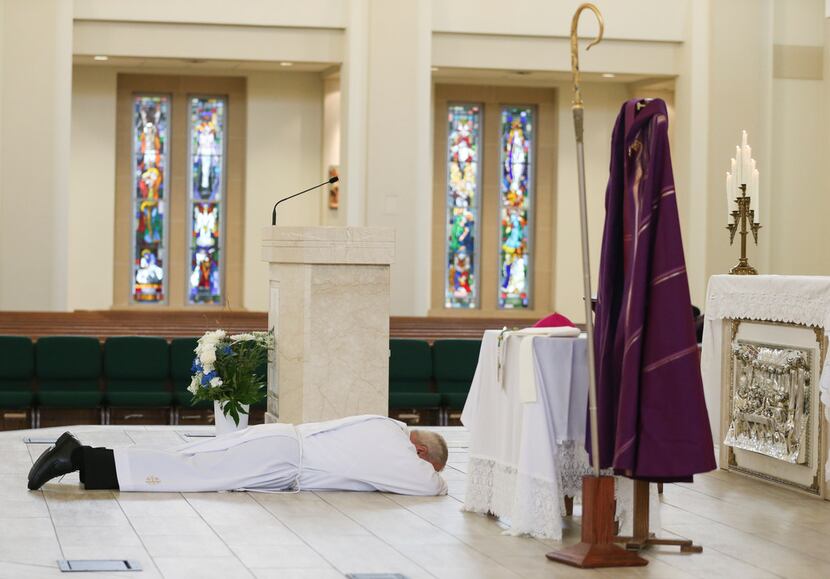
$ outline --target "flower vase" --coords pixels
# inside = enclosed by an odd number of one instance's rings
[[[214,401],[215,425],[216,436],[219,436],[248,428],[249,413],[249,405],[242,405],[244,413],[239,413],[239,425],[236,424],[232,416],[224,414],[224,402]]]

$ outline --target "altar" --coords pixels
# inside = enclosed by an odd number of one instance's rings
[[[532,336],[514,336],[505,340],[500,330],[487,330],[484,335],[477,368],[461,420],[470,433],[468,473],[464,508],[469,511],[497,515],[511,526],[507,534],[532,536],[562,540],[562,516],[571,514],[565,503],[581,497],[582,477],[592,472],[584,446],[587,419],[588,391],[587,341],[584,334],[574,337],[533,336],[531,361],[522,360],[522,342]],[[626,531],[631,523],[633,485],[630,480],[617,477],[617,517],[621,530]],[[656,493],[651,493],[651,528],[660,528]],[[530,380],[525,374],[529,365],[533,374]]]
[[[718,275],[709,280],[701,364],[707,403],[716,444],[720,445],[720,467],[830,500],[826,479],[828,474],[827,409],[830,402],[830,371],[826,354],[830,324],[830,276]]]

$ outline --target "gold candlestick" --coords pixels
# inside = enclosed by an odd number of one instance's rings
[[[758,241],[758,231],[762,226],[754,221],[754,210],[750,209],[750,197],[746,195],[746,184],[740,185],[741,195],[733,201],[738,204],[738,209],[731,212],[733,222],[726,226],[730,233],[730,245],[733,245],[736,233],[739,232],[741,236],[741,254],[738,264],[730,270],[730,274],[739,275],[757,275],[757,270],[748,263],[746,248],[746,237],[751,230],[756,246]]]

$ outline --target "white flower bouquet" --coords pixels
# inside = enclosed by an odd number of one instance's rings
[[[232,418],[238,426],[240,413],[246,414],[246,406],[259,402],[265,395],[266,376],[257,373],[267,359],[269,351],[275,346],[272,332],[253,332],[228,336],[224,330],[216,330],[205,333],[199,340],[195,352],[196,356],[191,369],[193,375],[188,390],[193,394],[192,403],[208,400],[217,401],[221,404],[225,415]]]

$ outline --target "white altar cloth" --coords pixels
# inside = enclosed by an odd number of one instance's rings
[[[715,275],[710,278],[707,293],[701,363],[701,367],[707,403],[716,444],[722,443],[723,433],[719,433],[721,385],[722,320],[727,319],[744,319],[773,321],[822,327],[826,335],[830,335],[830,277],[826,276],[732,275]],[[826,415],[830,421],[830,356],[827,356],[821,373],[820,388]],[[825,478],[830,481],[830,461]]]
[[[506,351],[502,389],[498,379],[498,330],[488,330],[484,335],[477,368],[461,420],[471,433],[469,465],[465,509],[476,512],[489,512],[509,520],[511,534],[525,534],[560,539],[563,496],[580,496],[581,478],[589,469],[587,456],[583,448],[585,429],[588,385],[585,338],[535,337],[533,345],[538,392],[536,402],[520,402],[519,357],[521,351],[516,339]]]

